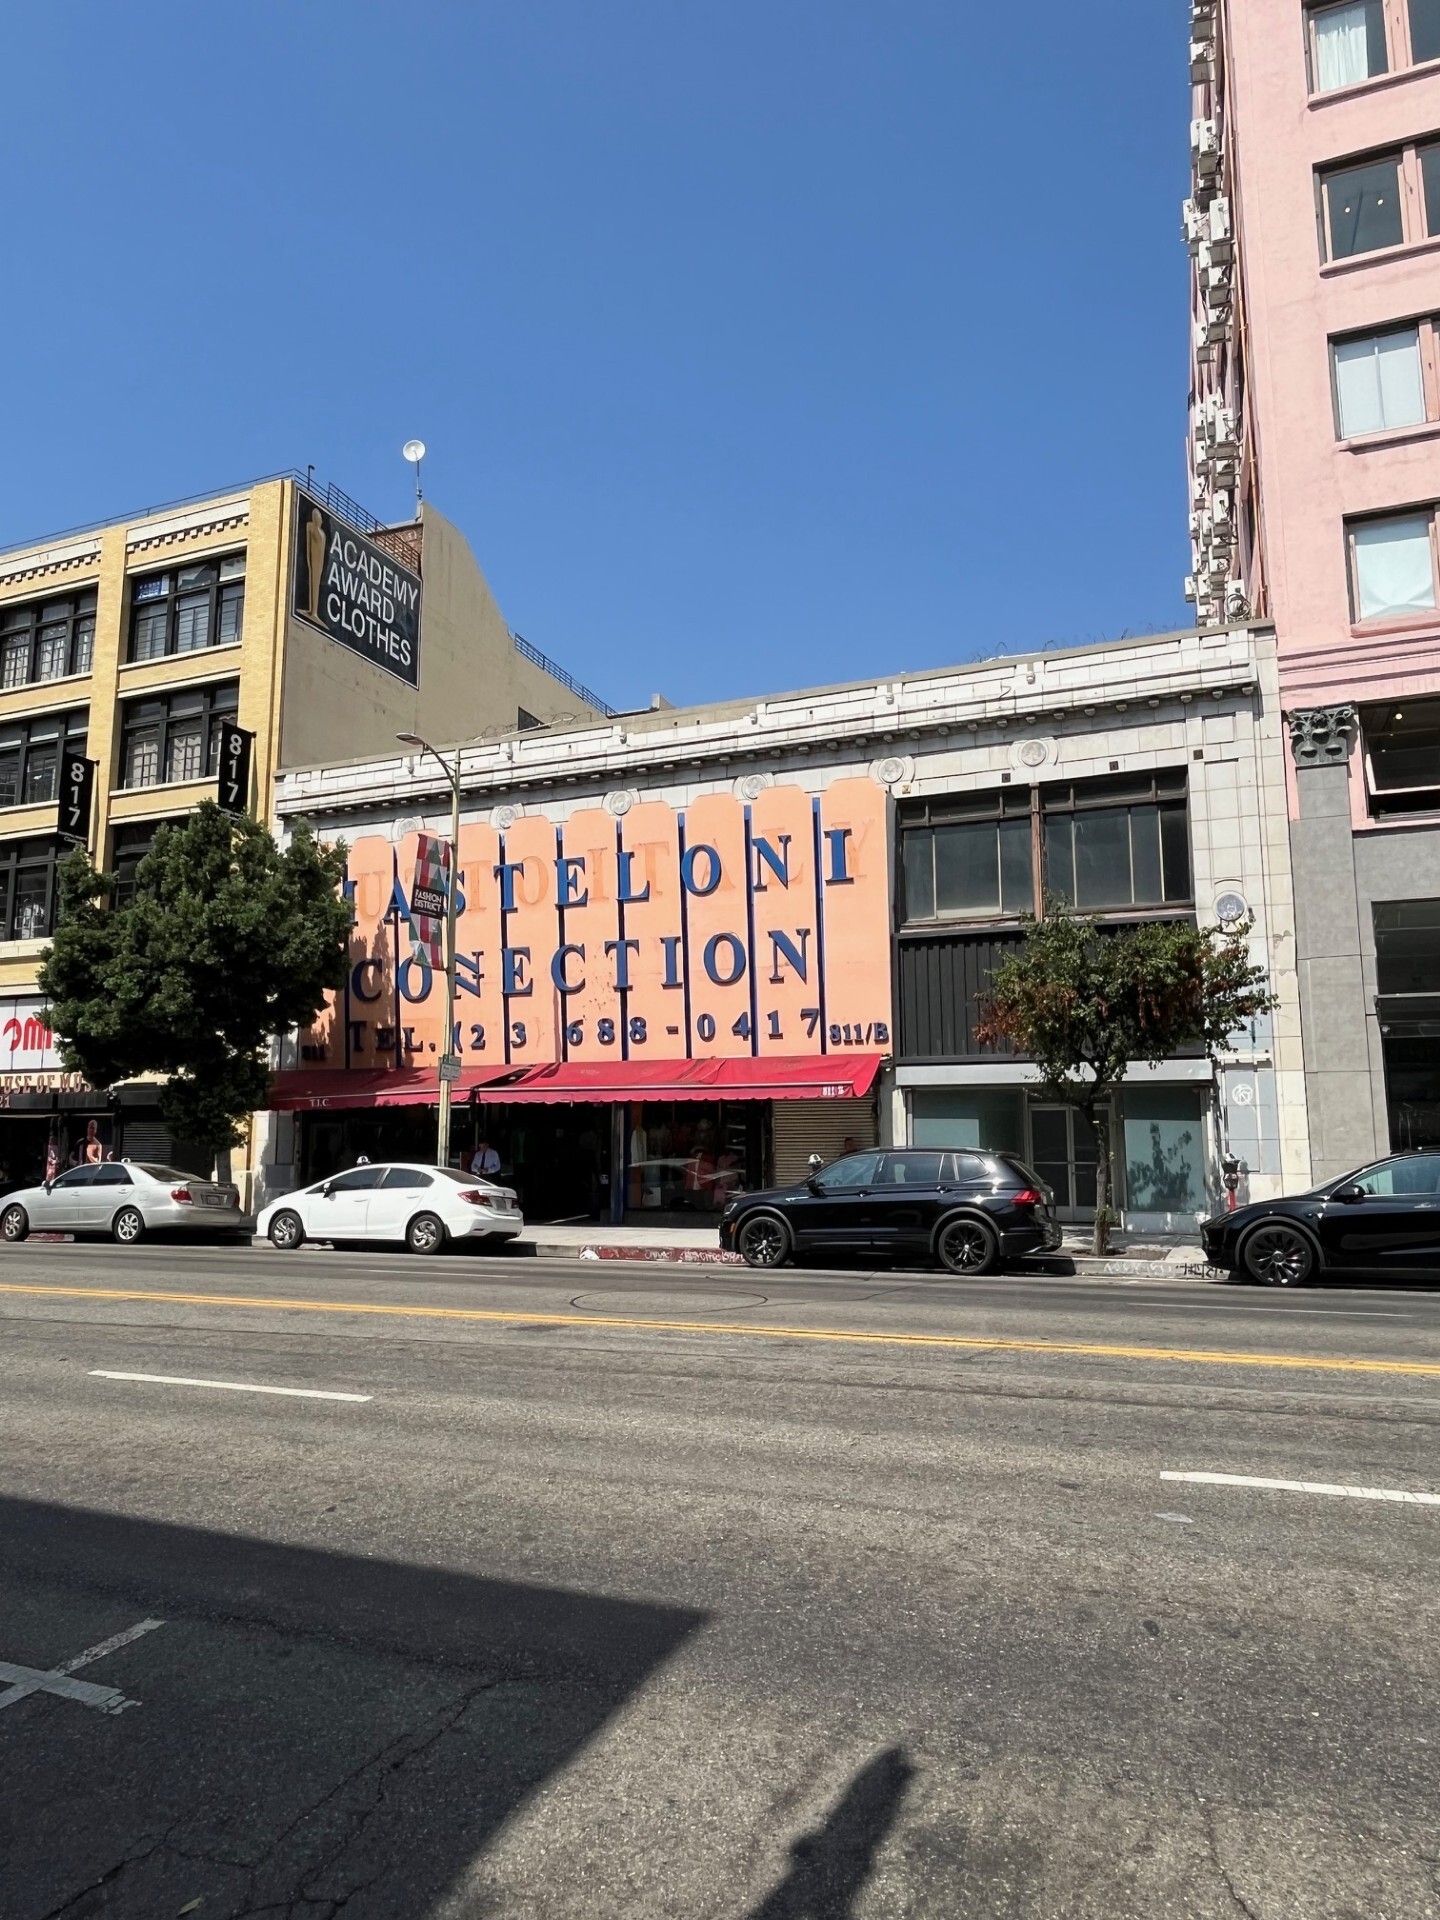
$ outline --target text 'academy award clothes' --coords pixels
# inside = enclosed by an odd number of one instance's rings
[[[421,584],[419,575],[399,564],[393,556],[298,489],[291,606],[294,616],[413,687],[419,687]]]

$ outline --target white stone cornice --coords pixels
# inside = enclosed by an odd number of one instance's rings
[[[909,742],[956,732],[1014,737],[1015,732],[1093,716],[1097,733],[1161,706],[1253,691],[1261,673],[1256,634],[1244,626],[1215,636],[1184,632],[1047,655],[1002,658],[926,673],[691,709],[646,711],[579,728],[530,732],[464,747],[461,764],[465,789],[478,805],[539,788],[580,787],[603,780],[605,791],[663,775],[667,783],[724,762],[776,764],[799,755],[843,755],[861,764],[906,755]],[[413,803],[437,791],[437,778],[416,755],[286,772],[278,783],[276,803],[280,816],[329,814]]]
[[[246,526],[250,515],[248,494],[205,503],[182,513],[134,524],[126,532],[126,556]]]
[[[25,552],[9,553],[0,558],[0,586],[98,566],[101,552],[100,538],[96,535],[88,535],[79,539]]]

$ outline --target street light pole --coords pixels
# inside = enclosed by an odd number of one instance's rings
[[[449,1165],[452,1101],[452,1074],[458,1070],[458,1056],[453,1052],[455,1027],[458,866],[461,784],[461,747],[456,746],[453,767],[435,747],[418,735],[403,733],[396,735],[402,744],[417,747],[432,757],[443,771],[451,791],[451,831],[445,931],[445,1005],[444,1026],[438,1068],[437,1165],[443,1168]]]

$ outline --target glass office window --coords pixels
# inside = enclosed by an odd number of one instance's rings
[[[1340,259],[1399,244],[1404,239],[1400,191],[1400,163],[1398,155],[1335,171],[1321,177],[1329,259]]]
[[[1413,326],[1336,341],[1332,348],[1339,435],[1345,438],[1421,423],[1427,418],[1421,363],[1419,327]]]
[[[1310,15],[1312,78],[1312,91],[1323,93],[1360,82],[1387,71],[1387,54],[1382,0],[1344,0],[1344,4],[1313,8]]]
[[[1353,612],[1357,620],[1390,617],[1436,608],[1430,513],[1355,522],[1350,529],[1352,564]]]

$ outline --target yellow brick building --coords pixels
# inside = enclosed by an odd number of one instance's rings
[[[445,742],[597,716],[609,710],[587,689],[511,633],[462,534],[427,504],[413,522],[385,527],[344,495],[296,473],[281,476],[0,552],[0,1190],[40,1171],[48,1148],[68,1158],[92,1121],[103,1139],[131,1157],[170,1155],[148,1088],[132,1087],[106,1098],[65,1077],[45,1026],[35,975],[53,925],[57,865],[68,849],[57,837],[60,768],[67,753],[97,763],[89,842],[94,857],[128,884],[159,823],[180,820],[216,790],[219,727],[228,719],[254,735],[251,804],[266,818],[280,769],[391,752],[405,730]],[[374,585],[345,573],[349,591],[376,613],[325,627],[321,600],[305,584],[315,529],[322,529],[337,553],[370,570]],[[377,644],[385,593],[417,574],[421,583],[414,645]]]

